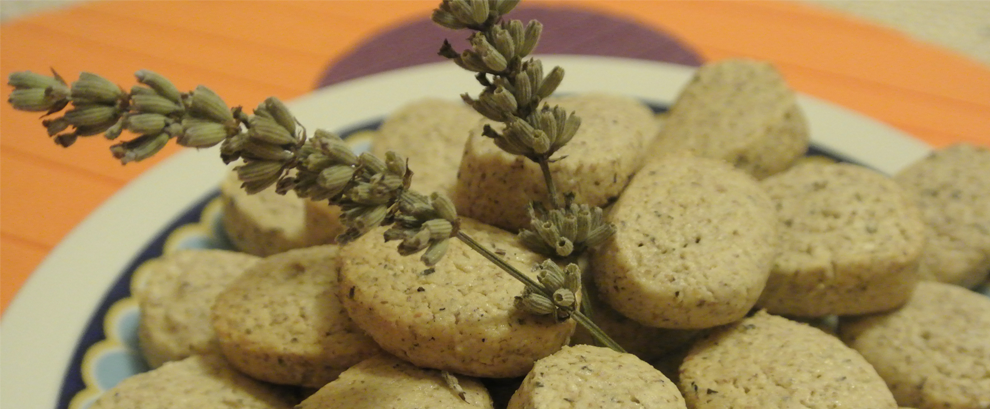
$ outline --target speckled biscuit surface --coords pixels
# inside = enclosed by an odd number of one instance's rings
[[[654,154],[660,155],[685,150],[704,157],[723,159],[761,179],[785,169],[804,154],[808,147],[809,135],[805,117],[797,104],[794,91],[790,89],[775,68],[770,63],[746,60],[727,60],[703,65],[672,106],[654,148]]]
[[[193,356],[183,360],[167,363],[156,369],[129,377],[101,395],[91,407],[93,409],[178,409],[201,408],[278,409],[290,409],[294,403],[288,393],[270,385],[256,381],[234,370],[219,356]]]
[[[812,317],[816,316],[860,314],[889,310],[904,304],[917,281],[917,263],[924,245],[924,227],[918,209],[901,188],[892,179],[857,165],[808,163],[797,166],[761,182],[775,204],[778,213],[781,249],[759,304],[774,314]]]
[[[926,224],[928,240],[919,267],[919,273],[923,278],[972,287],[987,279],[990,269],[990,148],[961,144],[948,147],[935,152],[898,173],[894,179],[912,195],[921,211]]]
[[[352,319],[390,353],[419,366],[446,370],[471,376],[490,377],[512,377],[525,375],[536,360],[555,352],[566,343],[574,328],[574,320],[558,323],[551,317],[538,317],[514,308],[514,297],[522,293],[523,285],[460,241],[452,241],[446,255],[432,270],[428,270],[417,256],[403,257],[396,252],[397,242],[384,243],[382,236],[383,229],[376,229],[342,248],[340,277],[341,297]],[[535,275],[531,269],[544,258],[522,247],[513,234],[462,217],[461,230],[491,249],[524,273]]]
[[[855,351],[847,347],[838,339],[809,326],[761,312],[751,317],[715,330],[693,346],[680,369],[679,387],[691,409],[773,409],[777,408],[828,409],[897,409],[897,404],[878,373]]]
[[[438,408],[491,409],[493,404],[488,392],[480,382],[466,377],[458,377],[458,383],[465,393],[464,400],[443,380],[439,371],[419,368],[408,363],[386,354],[367,359],[342,373],[338,379],[328,384],[298,405],[295,409],[330,409],[337,408],[360,409],[413,409]]]
[[[224,250],[180,250],[149,262],[141,267],[140,282],[136,280],[132,290],[139,303],[140,317],[138,336],[142,353],[150,367],[157,367],[168,361],[178,360],[193,355],[219,352],[219,346],[210,319],[210,311],[216,298],[228,284],[260,259],[256,256]]]
[[[638,101],[627,97],[603,94],[587,94],[548,100],[551,107],[555,104],[581,117],[582,125],[572,140],[555,154],[553,158],[567,158],[549,165],[559,192],[573,192],[576,196],[576,202],[602,206],[617,197],[634,173],[642,166],[646,148],[656,137],[657,123],[650,109]],[[459,211],[466,216],[513,231],[529,225],[529,219],[525,209],[531,201],[548,201],[546,187],[539,165],[523,157],[508,154],[496,147],[491,139],[481,134],[482,127],[478,126],[472,131],[465,148],[459,171],[456,190],[453,199]],[[493,125],[497,130],[501,125]]]
[[[645,362],[632,355],[616,352],[610,349],[585,345],[566,348],[538,361],[509,402],[508,409],[631,408],[684,409],[686,403],[675,385],[660,372]]]
[[[921,282],[917,287],[908,302],[900,309],[887,313],[856,317],[843,318],[840,323],[840,337],[865,357],[887,383],[899,404],[924,409],[990,409],[990,299],[957,286],[935,282]]]
[[[616,226],[616,234],[592,254],[591,260],[596,285],[603,299],[618,312],[647,326],[666,328],[697,329],[725,324],[742,318],[757,301],[766,281],[777,246],[776,219],[768,197],[752,177],[719,160],[681,156],[667,156],[647,164],[636,176],[613,207],[607,219]]]
[[[218,296],[213,312],[212,321],[220,342],[222,352],[235,367],[253,377],[273,383],[314,387],[320,387],[336,377],[342,371],[368,357],[380,353],[378,346],[350,320],[339,300],[337,265],[338,249],[334,244],[290,251],[266,258],[247,271]]]
[[[371,152],[379,157],[384,158],[387,151],[395,151],[409,160],[409,167],[414,173],[413,185],[416,190],[427,195],[435,191],[451,196],[456,183],[457,175],[466,142],[469,134],[484,118],[463,102],[431,98],[412,102],[405,105],[390,115],[380,126],[372,143]]]
[[[602,301],[598,295],[598,290],[594,287],[593,280],[587,280],[584,284],[588,290],[587,294],[591,308],[591,314],[587,314],[603,331],[626,351],[648,362],[652,362],[673,352],[685,346],[702,335],[703,331],[699,330],[670,329],[645,326],[619,313]],[[579,325],[571,339],[571,344],[597,345],[593,336],[584,327]]]
[[[275,192],[274,186],[252,195],[241,188],[236,172],[229,171],[221,186],[221,196],[224,206],[222,218],[223,227],[227,235],[236,248],[247,253],[262,256],[272,255],[292,249],[330,243],[343,229],[335,226],[315,225],[308,223],[305,207],[305,200],[298,197],[292,192],[282,195]]]

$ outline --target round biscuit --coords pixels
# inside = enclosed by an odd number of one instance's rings
[[[924,245],[924,226],[916,206],[893,180],[872,170],[852,164],[806,163],[761,181],[774,203],[778,212],[781,250],[775,262],[759,304],[773,314],[809,317],[862,314],[893,309],[905,303],[917,281],[917,263]]]
[[[820,409],[897,409],[897,404],[881,378],[864,358],[836,338],[811,327],[760,311],[753,316],[715,330],[695,344],[681,365],[679,387],[691,409],[736,408],[786,409],[795,408]]]
[[[522,294],[524,285],[460,241],[452,238],[445,257],[432,268],[427,268],[417,256],[400,256],[396,250],[396,243],[385,243],[382,237],[383,229],[379,227],[341,249],[340,291],[344,304],[353,320],[387,351],[418,366],[439,369],[477,377],[512,377],[526,375],[536,360],[551,354],[567,343],[575,325],[573,319],[557,323],[553,317],[535,316],[514,307],[514,297]],[[524,248],[512,233],[462,217],[460,229],[504,258],[509,263],[535,279],[532,267],[542,261],[543,257]]]
[[[457,179],[457,175],[466,142],[470,133],[484,118],[463,102],[432,98],[428,98],[408,103],[391,114],[382,124],[378,130],[372,144],[371,153],[383,159],[387,151],[394,151],[407,158],[409,167],[414,173],[413,183],[417,191],[427,194],[437,191],[451,197]]]
[[[318,388],[337,377],[342,371],[366,358],[381,352],[377,345],[350,320],[338,297],[338,248],[334,244],[294,250],[268,257],[256,264],[233,282],[218,296],[213,309],[212,321],[223,353],[234,367],[255,378],[274,383]]]
[[[657,156],[680,151],[687,151],[699,156],[724,160],[761,179],[786,169],[806,153],[809,142],[809,132],[805,117],[797,103],[795,92],[791,90],[777,70],[770,63],[740,59],[719,61],[702,66],[678,97],[669,112],[653,149]]]
[[[235,407],[241,409],[291,409],[295,402],[288,391],[282,390],[277,387],[254,380],[234,370],[219,355],[192,356],[180,361],[169,362],[156,369],[126,378],[117,385],[103,393],[92,405],[90,409],[174,409]]]
[[[920,282],[907,303],[899,309],[886,313],[855,317],[844,317],[840,320],[839,335],[849,345],[858,351],[871,363],[886,382],[899,404],[924,409],[977,409],[990,408],[990,299],[961,287],[937,282]]]
[[[645,160],[645,149],[656,137],[657,123],[650,109],[640,102],[631,98],[606,94],[587,94],[550,99],[548,105],[558,104],[569,112],[576,112],[581,119],[581,127],[571,141],[556,153],[553,158],[564,158],[549,164],[558,192],[574,193],[576,202],[602,207],[616,198]],[[482,135],[483,125],[488,124],[499,130],[504,126],[486,121],[473,129],[466,145],[457,177],[457,184],[452,198],[459,212],[468,217],[512,231],[529,226],[530,220],[525,207],[532,201],[547,202],[548,196],[544,178],[539,165],[524,157],[510,154],[499,149],[489,137]]]
[[[142,282],[135,281],[133,291],[139,305],[140,317],[138,332],[140,349],[149,367],[154,368],[166,362],[183,359],[192,355],[219,353],[219,346],[210,319],[210,311],[216,298],[226,286],[259,260],[256,256],[224,250],[180,250],[151,261],[141,267],[140,275]]]
[[[221,184],[221,199],[223,203],[222,227],[233,245],[241,251],[262,257],[280,253],[292,249],[331,243],[343,229],[339,223],[324,223],[317,225],[307,218],[306,204],[309,200],[299,198],[292,191],[283,195],[276,193],[273,186],[255,194],[249,194],[242,188],[236,172],[230,170]]]
[[[329,383],[298,405],[295,409],[328,409],[332,408],[369,409],[387,408],[392,409],[420,409],[424,408],[477,409],[493,408],[492,400],[484,386],[476,380],[465,377],[457,377],[457,382],[464,392],[463,398],[443,379],[439,371],[420,368],[389,355],[383,354],[363,361],[342,373],[338,379]]]
[[[508,409],[540,409],[601,408],[629,408],[686,409],[685,402],[676,385],[659,371],[633,355],[617,352],[610,349],[586,345],[562,348],[564,349],[538,361],[509,402]]]
[[[973,288],[987,279],[990,274],[990,148],[963,144],[958,144],[934,152],[927,157],[911,165],[897,174],[894,179],[911,194],[922,213],[926,226],[928,240],[919,267],[920,277]]]
[[[634,355],[643,360],[652,363],[684,347],[702,335],[702,331],[698,330],[670,329],[645,326],[617,312],[601,300],[592,280],[588,279],[583,284],[587,290],[584,294],[588,301],[581,307],[588,306],[591,310],[583,310],[588,317],[627,352]],[[595,339],[587,329],[579,325],[571,339],[571,345],[599,345]]]
[[[649,163],[638,173],[611,210],[607,218],[616,228],[616,234],[591,255],[595,283],[604,301],[621,314],[647,326],[666,328],[699,329],[725,324],[742,318],[756,302],[765,284],[777,246],[776,219],[770,201],[753,177],[719,160],[684,156],[665,156]]]

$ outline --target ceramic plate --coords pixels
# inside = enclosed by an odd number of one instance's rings
[[[223,238],[214,233],[218,207],[209,205],[225,169],[215,149],[181,152],[139,177],[101,206],[63,240],[32,275],[7,310],[0,325],[3,381],[0,390],[4,406],[14,408],[84,408],[101,392],[124,377],[144,369],[134,349],[137,316],[134,302],[128,298],[130,278],[142,261],[178,247],[224,246]],[[463,92],[477,93],[480,88],[473,78],[452,64],[444,63],[414,67],[366,77],[313,92],[288,104],[307,129],[324,128],[339,132],[375,122],[407,101],[424,97],[456,98]],[[798,99],[809,120],[813,145],[825,152],[890,174],[927,154],[927,145],[885,125],[848,110],[806,95]],[[632,95],[656,106],[668,106],[692,75],[692,68],[645,61],[598,57],[548,56],[543,64],[567,67],[567,77],[559,91],[570,93],[601,91]]]

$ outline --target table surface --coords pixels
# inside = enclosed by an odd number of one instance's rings
[[[289,100],[332,82],[420,61],[400,51],[436,47],[405,35],[422,29],[436,1],[212,2],[147,1],[143,2],[86,2],[63,9],[6,21],[0,28],[0,75],[23,70],[46,72],[52,67],[69,80],[86,70],[98,73],[125,87],[134,84],[133,72],[146,67],[167,76],[183,91],[205,83],[233,105],[253,106],[271,94]],[[551,44],[541,51],[618,55],[688,63],[742,57],[772,61],[796,90],[848,107],[888,124],[937,147],[961,141],[990,146],[990,67],[953,51],[918,41],[896,31],[807,4],[771,1],[560,1],[536,3],[519,12],[553,17],[584,37],[572,48]],[[90,213],[137,176],[179,149],[172,145],[155,159],[123,167],[109,156],[107,141],[89,137],[67,150],[56,147],[46,136],[36,114],[19,113],[2,103],[0,127],[0,308],[5,308],[46,255]],[[4,87],[1,96],[6,100],[11,89]]]

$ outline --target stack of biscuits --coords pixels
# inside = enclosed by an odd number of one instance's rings
[[[855,164],[803,159],[809,143],[808,127],[794,94],[770,64],[746,60],[728,60],[703,66],[661,120],[639,101],[609,94],[570,95],[549,101],[581,116],[583,126],[550,169],[560,188],[581,202],[602,207],[617,233],[581,258],[586,313],[629,353],[602,348],[573,321],[525,313],[513,302],[524,286],[460,241],[452,241],[445,258],[429,269],[415,257],[400,256],[377,229],[344,246],[332,243],[341,230],[336,211],[292,196],[244,195],[232,179],[224,183],[224,228],[239,251],[185,250],[154,260],[132,285],[141,309],[140,342],[152,370],[127,379],[101,397],[92,408],[226,407],[323,409],[332,408],[845,408],[990,409],[990,299],[968,289],[985,283],[990,273],[990,148],[961,145],[941,149],[892,177]],[[544,258],[522,245],[516,234],[529,223],[525,204],[547,199],[541,171],[533,162],[500,151],[481,131],[494,124],[459,102],[431,99],[411,103],[386,120],[374,134],[375,153],[393,150],[409,158],[415,187],[448,194],[459,209],[462,230],[527,275]]]

